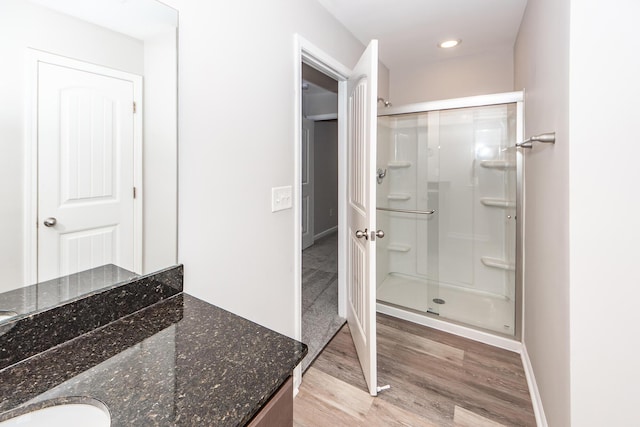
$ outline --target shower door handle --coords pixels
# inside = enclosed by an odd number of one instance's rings
[[[366,229],[364,231],[358,230],[355,233],[356,237],[358,238],[362,238],[364,237],[367,241],[369,237],[368,234],[368,229],[364,228]]]

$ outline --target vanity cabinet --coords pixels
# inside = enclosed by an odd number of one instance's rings
[[[248,427],[280,427],[293,426],[293,384],[292,377],[289,378],[248,425]]]

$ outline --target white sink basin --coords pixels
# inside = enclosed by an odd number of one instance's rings
[[[110,416],[107,410],[90,404],[76,403],[51,406],[21,415],[0,423],[0,427],[37,427],[41,426],[52,427],[110,427]]]

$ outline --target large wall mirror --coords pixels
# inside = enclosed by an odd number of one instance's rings
[[[3,66],[0,70],[0,168],[2,175],[0,182],[0,293],[107,264],[113,264],[141,275],[175,264],[177,257],[177,11],[155,0],[1,0],[0,5],[0,54]]]

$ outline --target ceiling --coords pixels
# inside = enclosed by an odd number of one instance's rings
[[[372,39],[378,39],[380,60],[390,69],[399,66],[431,62],[459,56],[471,55],[497,49],[513,47],[525,8],[527,0],[318,0],[321,4],[359,39],[365,46]],[[436,45],[441,41],[452,38],[463,40],[458,47],[451,49],[441,49]]]
[[[178,18],[177,11],[155,0],[29,0],[32,2],[45,7],[112,30],[142,40],[164,33],[177,27]]]

